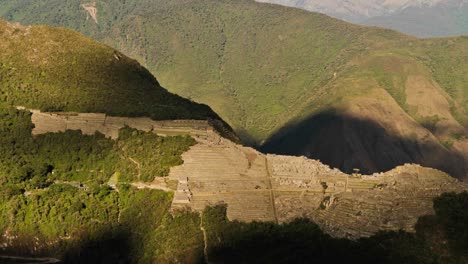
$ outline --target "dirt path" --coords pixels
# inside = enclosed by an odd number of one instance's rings
[[[135,182],[131,183],[131,185],[139,189],[154,189],[166,191],[174,191],[168,187],[164,184],[147,183],[139,182]]]
[[[275,196],[271,180],[271,176],[268,163],[268,160],[265,156],[265,167],[267,174],[267,179],[268,187],[270,190],[270,198],[273,212],[274,218],[276,223],[278,223],[278,218],[276,209],[275,204]]]
[[[203,213],[200,213],[200,230],[202,231],[204,243],[204,257],[205,263],[209,264],[208,255],[208,247],[207,236],[205,228],[203,226]]]
[[[0,254],[0,263],[19,263],[38,264],[43,264],[58,263],[62,262],[58,259],[54,258],[38,258],[30,257],[10,256],[1,256]]]
[[[134,159],[130,157],[128,157],[129,160],[137,166],[138,170],[137,179],[140,180],[141,172],[141,164],[137,161]]]

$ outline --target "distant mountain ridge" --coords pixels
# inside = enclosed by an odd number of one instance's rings
[[[382,0],[257,0],[257,2],[263,2],[279,4],[292,7],[296,7],[316,12],[320,12],[326,14],[353,22],[360,22],[367,18],[386,15],[411,7],[433,6],[445,1],[443,0]]]
[[[258,2],[273,3],[323,13],[350,22],[364,25],[385,27],[412,35],[422,37],[438,37],[464,35],[468,33],[468,0],[397,0],[393,1],[385,0],[327,0],[323,1],[317,0],[257,0]]]

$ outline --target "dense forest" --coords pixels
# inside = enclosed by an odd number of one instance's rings
[[[180,155],[196,142],[188,136],[160,137],[153,133],[139,131],[128,128],[121,129],[119,139],[115,141],[106,138],[102,135],[85,136],[78,131],[67,131],[63,133],[41,135],[33,138],[31,134],[32,125],[29,112],[17,110],[11,107],[1,106],[0,111],[0,183],[0,229],[3,235],[2,240],[9,245],[6,250],[18,254],[50,254],[67,259],[63,253],[85,257],[104,257],[109,264],[122,257],[122,252],[117,251],[118,258],[113,259],[114,248],[109,248],[99,239],[107,239],[111,241],[127,232],[125,236],[132,248],[125,258],[134,262],[177,256],[187,249],[187,245],[199,244],[200,236],[197,223],[199,217],[189,213],[174,217],[168,213],[173,195],[160,191],[143,190],[139,191],[130,187],[129,183],[137,181],[151,181],[156,177],[162,177],[168,174],[170,167],[183,163]],[[111,175],[118,175],[118,190],[114,190],[107,184]],[[139,168],[129,158],[142,162]],[[108,250],[103,256],[101,250]]]

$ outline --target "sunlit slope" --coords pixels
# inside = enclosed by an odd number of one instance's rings
[[[0,21],[0,35],[2,39],[0,46],[0,69],[1,99],[12,105],[23,105],[27,107],[51,111],[103,112],[115,115],[130,116],[144,115],[159,119],[203,119],[217,116],[206,106],[200,105],[170,93],[159,85],[156,79],[145,69],[140,64],[109,47],[91,40],[67,29],[51,28],[43,26],[39,27],[26,27],[16,24],[10,24],[4,21]]]

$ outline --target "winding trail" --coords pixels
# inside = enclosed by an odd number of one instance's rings
[[[129,160],[136,165],[138,170],[137,179],[140,180],[141,172],[141,164],[137,161],[131,157],[128,157]]]
[[[0,263],[19,263],[38,264],[46,264],[59,263],[62,261],[61,260],[54,258],[40,258],[28,257],[12,256],[6,255],[8,256],[1,256],[0,254]],[[3,262],[5,261],[11,261],[9,262]]]

